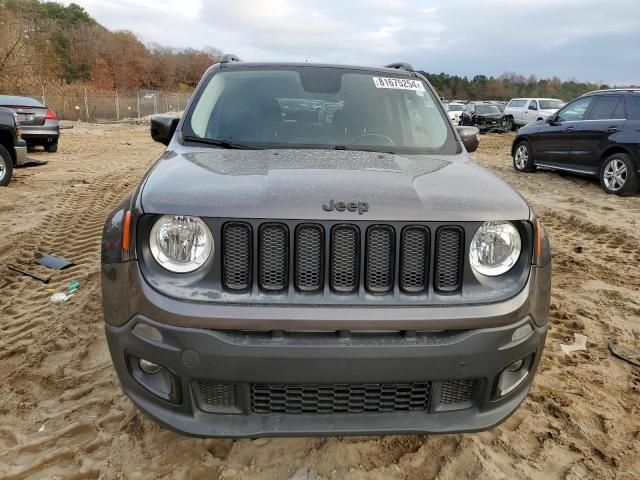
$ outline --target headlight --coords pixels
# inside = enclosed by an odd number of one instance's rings
[[[203,265],[211,255],[214,247],[212,235],[208,227],[200,218],[187,216],[173,216],[165,215],[158,219],[151,230],[149,242],[152,255],[157,262],[164,268],[175,273],[186,273],[194,271]]]
[[[520,234],[511,222],[486,222],[479,227],[472,240],[470,248],[470,262],[473,269],[480,274],[488,276],[497,276],[506,273],[514,266],[518,259],[521,251],[521,241]]]

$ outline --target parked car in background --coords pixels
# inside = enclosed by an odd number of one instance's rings
[[[27,149],[26,144],[20,137],[20,131],[16,119],[17,115],[11,110],[4,108],[0,108],[0,186],[7,186],[11,180],[14,166],[23,164],[26,160]]]
[[[465,108],[465,104],[452,102],[448,102],[450,103],[445,103],[445,107],[448,113],[449,117],[455,126],[460,125],[460,121],[461,115]]]
[[[564,101],[558,99],[542,98],[517,98],[510,101],[504,110],[506,125],[510,131],[516,128],[541,119],[543,120],[548,118],[557,112],[561,107],[565,105]]]
[[[8,96],[0,95],[0,107],[9,108],[15,112],[22,132],[22,137],[26,142],[29,148],[40,145],[44,147],[46,151],[52,153],[57,151],[59,136],[59,125],[57,117],[54,111],[48,108],[40,102],[30,97],[12,96]]]
[[[505,126],[504,115],[496,105],[485,102],[470,102],[465,108],[461,115],[461,125],[466,126],[473,126],[478,128],[482,133],[490,131],[505,131]]]
[[[512,147],[514,169],[520,172],[529,172],[539,168],[564,171],[599,177],[603,189],[608,193],[623,195],[635,193],[639,189],[640,153],[640,89],[612,89],[591,92],[575,99],[549,118],[528,125],[520,129]]]

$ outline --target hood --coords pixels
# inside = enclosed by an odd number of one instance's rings
[[[349,221],[360,220],[409,221],[457,221],[520,220],[529,219],[529,206],[514,189],[488,171],[472,163],[465,154],[453,156],[412,155],[408,156],[371,152],[290,149],[280,150],[230,150],[210,148],[200,149],[189,148],[182,151],[167,151],[146,177],[141,194],[142,209],[147,213],[196,215],[204,217]],[[367,212],[326,210],[332,200],[336,202],[369,204]]]

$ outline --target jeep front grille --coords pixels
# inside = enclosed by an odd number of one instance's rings
[[[224,224],[222,230],[222,285],[229,292],[297,293],[301,295],[320,295],[330,293],[337,298],[342,295],[426,295],[432,282],[432,291],[443,294],[457,293],[462,286],[463,276],[465,238],[463,228],[453,225],[446,225],[433,228],[418,224],[398,225],[363,225],[339,223],[335,224],[280,222],[255,223],[232,221]],[[431,231],[436,232],[432,243]]]

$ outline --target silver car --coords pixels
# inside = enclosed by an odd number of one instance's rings
[[[42,145],[46,151],[52,153],[57,151],[59,135],[59,125],[56,113],[38,101],[30,97],[12,96],[0,96],[0,107],[5,107],[12,110],[17,114],[23,138],[29,147],[33,147],[38,145]]]

